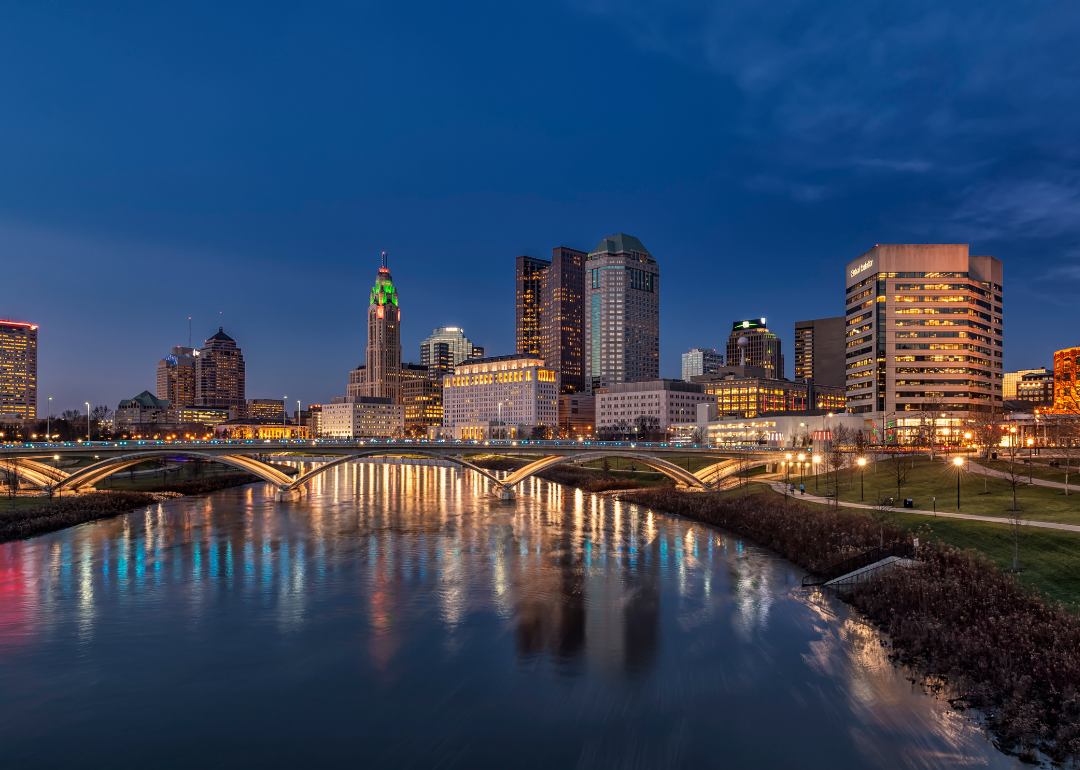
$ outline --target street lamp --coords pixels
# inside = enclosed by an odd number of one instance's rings
[[[815,467],[813,468],[815,477],[815,492],[819,491],[818,490],[818,470],[816,466],[821,462],[821,457],[818,455],[813,455],[812,462]]]
[[[54,466],[58,472],[58,463],[58,462],[60,458],[59,455],[54,455],[53,460],[54,458]],[[60,489],[60,495],[62,498],[62,486]],[[56,474],[59,475],[58,473]]]
[[[52,397],[48,397],[48,402],[47,429],[46,440],[51,442],[51,405]]]
[[[805,465],[804,462],[805,458],[805,454],[801,453],[797,456],[799,462],[800,468],[800,485],[804,484],[805,479],[804,474],[804,469]]]
[[[1028,462],[1029,466],[1029,484],[1033,484],[1032,477],[1032,447],[1035,439],[1028,438],[1027,441],[1029,452],[1029,458]]]
[[[785,499],[786,499],[788,491],[790,475],[790,469],[792,457],[792,453],[788,453],[785,455],[786,461],[784,464],[785,468],[785,484],[784,489]]]
[[[90,428],[90,407],[89,402],[85,402],[87,410],[87,418],[88,422],[87,431],[87,440],[89,443],[91,439]]]
[[[282,440],[284,441],[286,434],[286,420],[287,410],[286,405],[288,396],[286,394],[283,398],[283,429]]]
[[[962,457],[957,457],[953,460],[957,473],[957,511],[960,511],[960,473],[964,461]]]
[[[860,500],[864,502],[864,471],[867,460],[864,458],[858,458],[857,463],[860,468]]]

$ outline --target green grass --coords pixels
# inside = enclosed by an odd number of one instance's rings
[[[890,472],[888,460],[866,467],[864,474],[865,500],[860,500],[860,472],[841,472],[841,502],[872,502],[880,497],[893,497],[900,506],[903,499],[912,498],[917,509],[933,510],[935,496],[938,511],[956,512],[956,469],[951,463],[925,458],[916,458],[907,480],[901,487],[898,500],[895,479]],[[1012,489],[1005,479],[986,476],[978,471],[961,470],[960,512],[1008,518],[1012,508]],[[1025,485],[1017,487],[1017,502],[1027,519],[1080,525],[1080,494],[1065,495],[1062,489]],[[823,495],[827,485],[822,475],[820,488]],[[808,492],[813,489],[813,479],[809,476]]]
[[[1028,458],[1026,453],[1017,456],[1015,466],[1026,478],[1030,473],[1031,478],[1061,483],[1065,483],[1065,458],[1061,459],[1062,468],[1049,468],[1046,459],[1035,457],[1030,465],[1022,462]],[[1009,460],[1005,459],[991,460],[987,461],[977,458],[972,458],[976,463],[994,470],[1008,472],[1011,464]],[[1080,471],[1078,471],[1078,458],[1074,457],[1070,460],[1069,477],[1070,489],[1075,484],[1080,491]],[[999,458],[1003,457],[999,453]]]

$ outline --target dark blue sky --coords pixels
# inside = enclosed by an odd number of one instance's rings
[[[418,360],[418,342],[437,325],[458,325],[493,354],[513,352],[513,257],[548,254],[559,244],[588,250],[618,230],[639,236],[661,265],[661,373],[678,377],[680,354],[692,346],[722,347],[733,320],[764,315],[788,347],[788,375],[793,373],[793,322],[843,313],[843,264],[878,243],[964,242],[1006,264],[1006,368],[1050,365],[1053,349],[1080,344],[1075,294],[1080,286],[1080,119],[1077,3],[714,2],[588,0],[562,3],[358,3],[8,4],[0,39],[0,316],[40,323],[40,402],[53,395],[55,409],[118,401],[154,387],[156,361],[186,339],[189,314],[197,342],[223,326],[245,350],[249,396],[321,401],[344,393],[348,370],[364,359],[366,299],[384,249],[402,297],[404,358]]]

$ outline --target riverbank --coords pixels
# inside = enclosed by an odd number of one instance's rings
[[[923,541],[916,556],[918,568],[898,570],[859,584],[840,595],[890,635],[896,659],[922,673],[928,684],[942,691],[956,707],[980,709],[999,749],[1033,762],[1040,752],[1057,762],[1078,760],[1080,748],[1080,619],[1045,601],[1039,595],[973,553]],[[715,525],[747,537],[809,570],[818,570],[879,544],[879,526],[869,515],[849,509],[832,510],[791,501],[786,504],[766,494],[719,499],[713,495],[664,489],[626,491],[619,499]],[[886,523],[885,541],[910,540],[912,535]]]
[[[590,470],[574,464],[567,463],[551,467],[536,474],[536,477],[556,483],[577,488],[590,493],[598,493],[616,490],[630,490],[673,483],[660,473],[627,471],[619,476],[604,475],[601,470]],[[513,471],[525,466],[528,461],[502,456],[468,458],[470,463],[486,470]],[[632,474],[628,478],[625,474]]]
[[[183,495],[202,494],[258,481],[257,477],[247,473],[230,473],[154,485],[145,491],[100,491],[60,498],[18,498],[20,505],[13,509],[5,509],[0,502],[0,543],[37,536],[84,523],[127,513],[156,502],[163,495]]]

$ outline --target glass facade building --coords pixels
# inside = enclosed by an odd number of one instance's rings
[[[698,348],[682,354],[682,380],[689,382],[691,377],[716,374],[724,364],[724,355],[715,351],[715,349],[702,349]]]
[[[0,321],[0,416],[22,419],[35,419],[37,402],[37,363],[38,325],[9,321]]]
[[[729,366],[749,366],[763,368],[770,378],[781,379],[785,378],[785,361],[782,352],[782,340],[768,329],[765,318],[735,321],[727,343],[726,353]],[[745,336],[747,341],[745,349],[740,348],[738,341]]]
[[[223,328],[219,326],[219,332],[205,342],[204,346],[195,358],[196,393],[195,406],[218,409],[232,409],[237,414],[244,414],[246,407],[246,369],[242,352],[233,339],[223,332]]]

